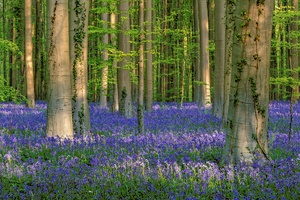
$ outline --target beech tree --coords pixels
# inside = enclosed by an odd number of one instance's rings
[[[144,8],[145,4],[144,0],[140,0],[139,5],[139,21],[140,33],[139,40],[140,38],[139,45],[139,58],[138,77],[138,130],[139,134],[144,134]]]
[[[108,79],[108,52],[107,47],[109,40],[109,35],[108,33],[104,33],[102,40],[103,45],[105,45],[104,48],[101,53],[101,57],[104,63],[101,74],[101,81],[100,100],[100,107],[106,107],[107,105]],[[101,18],[103,25],[103,29],[107,29],[108,27],[108,13],[103,13],[101,14]],[[105,2],[101,2],[101,6],[104,7],[108,6],[107,5],[107,3]]]
[[[32,108],[35,107],[35,94],[34,85],[33,56],[33,52],[32,33],[32,27],[31,12],[31,8],[32,4],[31,0],[25,0],[25,45],[26,73],[26,91],[28,101],[27,106]]]
[[[211,103],[210,88],[210,77],[209,56],[209,40],[208,17],[207,6],[206,1],[199,1],[198,4],[199,8],[200,20],[200,79],[201,81],[200,92],[199,107],[205,106]]]
[[[267,0],[263,1],[236,1],[236,7],[234,21],[233,57],[232,64],[233,62],[229,109],[227,124],[226,142],[223,157],[223,162],[230,161],[234,163],[240,161],[252,162],[257,156],[261,159],[268,159],[268,116],[269,94],[269,80],[270,52],[272,32],[272,20],[274,0]]]
[[[72,110],[72,101],[71,72],[69,54],[69,23],[68,4],[68,0],[49,0],[48,5],[49,49],[49,78],[48,97],[47,120],[47,126],[46,131],[48,137],[58,136],[64,138],[73,137]]]
[[[224,92],[225,64],[225,1],[227,0],[216,0],[215,3],[215,56],[215,60],[214,81],[214,87],[213,108],[213,114],[216,116],[221,118],[223,115],[223,110],[225,94]]]
[[[146,83],[145,87],[146,91],[145,93],[146,97],[146,108],[147,112],[152,110],[153,100],[153,64],[152,45],[152,0],[146,0],[145,3],[145,18],[146,44],[145,43],[146,51]]]
[[[123,53],[122,58],[119,62],[118,65],[118,70],[117,74],[118,78],[118,91],[119,103],[119,107],[121,114],[127,117],[132,117],[133,113],[132,106],[132,97],[130,77],[130,72],[127,65],[129,63],[130,43],[130,37],[128,33],[130,27],[129,14],[129,4],[128,0],[123,0],[118,3],[119,16],[120,30],[118,36],[118,50],[122,52]]]
[[[87,35],[88,24],[89,4],[89,0],[74,0],[70,2],[70,61],[70,65],[72,77],[72,103],[73,125],[75,133],[82,134],[90,131],[90,115],[89,106],[87,98],[88,91],[87,90],[87,83],[88,79],[87,74],[88,71],[87,68],[88,34]]]

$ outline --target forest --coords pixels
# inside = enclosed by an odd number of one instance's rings
[[[299,61],[300,13],[298,0],[261,0],[251,1],[223,0],[0,0],[0,199],[184,199],[188,200],[205,199],[300,199],[300,145]]]

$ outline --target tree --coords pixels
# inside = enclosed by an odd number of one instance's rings
[[[153,100],[153,64],[152,45],[152,0],[146,0],[145,3],[145,9],[146,7],[145,14],[145,20],[146,42],[147,40],[146,47],[146,95],[146,109],[147,111],[151,111],[152,110]]]
[[[129,29],[130,22],[129,19],[129,5],[128,0],[124,0],[118,3],[119,16],[120,30],[118,36],[118,50],[122,52],[123,54],[122,59],[118,64],[119,67],[117,72],[118,80],[118,91],[119,103],[119,107],[121,114],[129,118],[132,117],[133,113],[132,106],[131,87],[130,78],[130,72],[127,65],[129,63],[130,43],[130,37],[128,33]]]
[[[119,101],[118,90],[118,86],[117,75],[114,74],[116,73],[112,73],[116,76],[112,76],[115,77],[115,81],[113,85],[113,91],[111,108],[112,112],[120,111],[119,110]],[[116,31],[116,16],[115,9],[115,5],[113,5],[113,11],[110,15],[110,19],[111,27],[113,31],[110,35],[110,39],[113,46],[116,47],[117,45],[117,38],[115,33],[113,32]],[[117,70],[117,61],[115,57],[113,57],[112,68],[112,72],[118,71]]]
[[[144,87],[144,3],[145,5],[144,0],[140,0],[139,9],[139,25],[140,29],[139,54],[139,58],[138,77],[138,130],[139,134],[144,134]]]
[[[209,56],[209,36],[208,21],[208,17],[207,6],[206,1],[199,1],[198,4],[199,8],[200,20],[200,71],[201,69],[200,76],[201,83],[200,92],[199,107],[205,106],[211,103],[210,88],[210,77]]]
[[[215,7],[215,60],[214,81],[214,87],[213,108],[213,114],[218,117],[221,118],[223,115],[223,110],[225,94],[224,93],[225,63],[225,0],[216,0]]]
[[[48,0],[49,35],[49,79],[48,98],[47,121],[47,128],[46,132],[48,137],[58,136],[64,138],[73,137],[72,110],[72,101],[71,72],[69,54],[69,29],[68,0]]]
[[[31,108],[35,107],[35,96],[34,83],[33,64],[33,52],[32,33],[32,29],[31,10],[31,0],[25,0],[25,48],[26,56],[25,54],[26,64],[26,89],[27,97],[28,101],[27,106]]]
[[[194,81],[194,100],[195,102],[199,102],[200,98],[200,58],[200,31],[199,6],[199,2],[198,0],[194,0],[193,2],[194,4],[193,9],[194,7],[194,31],[196,35],[195,36],[196,48],[196,52],[194,64],[194,72],[195,76]]]
[[[102,69],[101,81],[100,100],[100,107],[106,107],[107,105],[107,101],[108,83],[108,52],[107,48],[109,37],[108,33],[104,33],[104,34],[102,37],[102,43],[105,45],[103,50],[102,51],[101,56],[104,63],[104,65]],[[103,25],[103,29],[107,29],[108,18],[108,14],[107,13],[103,13],[101,14],[101,18]],[[104,7],[108,6],[107,5],[107,3],[105,2],[101,2],[101,6]]]
[[[88,91],[87,90],[87,71],[88,73],[87,66],[88,36],[87,33],[88,26],[89,6],[89,0],[75,0],[70,2],[70,6],[71,10],[70,15],[70,59],[72,75],[72,90],[73,94],[72,101],[73,125],[75,133],[82,134],[90,131],[90,115],[89,106],[87,98]]]
[[[262,159],[264,158],[268,159],[268,141],[267,136],[268,132],[268,115],[269,93],[269,79],[270,53],[272,30],[272,19],[274,0],[266,0],[264,1],[236,1],[236,6],[234,22],[233,58],[232,63],[233,63],[230,95],[229,110],[227,124],[226,142],[223,155],[223,162],[230,161],[234,163],[241,161],[250,162],[257,156]]]
[[[298,40],[298,17],[296,14],[296,11],[297,13],[299,8],[298,1],[299,0],[292,0],[292,4],[295,14],[293,18],[293,22],[292,23],[291,28],[293,32],[292,33],[296,35],[292,36],[291,43],[292,43],[291,54],[291,66],[293,77],[295,81],[298,81],[299,77],[299,69],[298,71],[299,65]],[[292,93],[297,94],[299,93],[299,86],[294,86]],[[300,98],[295,96],[297,95],[293,95],[294,97],[295,98],[291,100],[294,100],[298,99]]]

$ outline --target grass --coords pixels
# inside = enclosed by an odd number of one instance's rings
[[[45,134],[46,116],[46,103],[39,102],[36,109],[29,109],[24,106],[6,103],[0,105],[0,199],[190,199],[299,199],[300,195],[300,144],[300,135],[297,128],[299,121],[300,105],[295,105],[294,130],[291,143],[288,145],[286,125],[289,108],[287,102],[272,102],[270,106],[270,124],[269,131],[270,137],[269,154],[273,161],[266,163],[255,162],[251,165],[240,164],[235,166],[225,166],[221,167],[217,164],[221,158],[225,135],[219,120],[211,115],[209,110],[199,110],[195,103],[186,103],[180,108],[174,104],[167,104],[163,106],[155,104],[151,113],[145,113],[145,135],[137,135],[137,119],[126,119],[116,113],[109,113],[107,109],[100,109],[97,104],[91,104],[91,120],[93,132],[92,136],[81,136],[71,140],[61,140],[53,138],[47,138]]]

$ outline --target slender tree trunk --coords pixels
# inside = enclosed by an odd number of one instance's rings
[[[35,94],[34,87],[33,58],[33,52],[32,33],[32,27],[31,12],[31,8],[32,4],[31,0],[25,0],[25,48],[26,56],[25,54],[26,60],[26,87],[28,103],[27,102],[27,107],[34,108],[35,106]]]
[[[200,32],[200,59],[201,71],[200,76],[201,74],[201,80],[202,84],[200,88],[200,96],[199,107],[206,106],[210,104],[211,103],[210,88],[210,77],[209,56],[209,35],[208,22],[207,5],[205,1],[199,1],[200,27],[201,27]]]
[[[146,109],[147,111],[151,111],[152,110],[153,100],[153,64],[152,45],[152,0],[146,0],[145,5],[146,8],[145,13],[145,17],[146,25],[145,23],[146,35],[146,83]]]
[[[262,2],[258,1],[236,1],[235,19],[234,24],[236,28],[234,32],[233,53],[233,62],[229,109],[227,124],[226,142],[223,157],[223,162],[230,161],[234,163],[241,161],[252,162],[254,158],[263,160],[268,158],[268,117],[269,95],[269,78],[270,56],[272,29],[272,19],[274,0],[266,0]]]
[[[291,69],[294,71],[292,72],[294,80],[298,81],[299,77],[299,71],[298,73],[299,63],[299,55],[298,50],[299,52],[298,41],[298,35],[296,34],[291,40],[292,45],[293,45],[291,49]],[[293,19],[293,21],[291,25],[292,32],[297,33],[298,31],[298,16],[295,15]],[[299,86],[294,86],[294,87],[292,90],[292,91],[295,95],[292,96],[295,98],[291,99],[294,101],[300,98],[296,95],[299,95]],[[298,4],[298,0],[292,0],[292,5],[294,9],[294,12],[298,12],[299,7]]]
[[[226,0],[226,28],[225,35],[226,39],[225,48],[225,58],[224,79],[224,98],[222,116],[222,120],[224,124],[226,124],[228,115],[229,99],[231,81],[232,55],[233,37],[233,33],[235,28],[234,25],[234,21],[233,14],[235,10],[235,4],[228,0]]]
[[[130,26],[129,15],[129,5],[128,0],[123,0],[125,1],[121,1],[118,5],[118,8],[120,12],[119,17],[120,27],[120,31],[118,35],[118,49],[124,53],[123,59],[119,62],[118,75],[118,93],[119,98],[120,110],[121,114],[129,118],[133,116],[132,102],[131,91],[130,72],[127,68],[126,70],[126,65],[128,64],[130,59],[128,54],[130,53],[130,37],[128,33],[129,29],[130,29],[129,24]]]
[[[194,0],[194,30],[196,35],[195,36],[195,41],[197,45],[195,58],[194,69],[195,73],[194,84],[194,100],[195,102],[199,102],[200,100],[200,67],[201,69],[200,62],[200,32],[199,7],[199,2],[198,0]]]
[[[140,32],[139,51],[139,58],[138,77],[138,130],[139,134],[144,134],[144,100],[143,102],[144,96],[144,0],[140,0],[139,9],[139,24]]]
[[[50,76],[48,92],[47,126],[47,136],[49,137],[58,136],[64,138],[73,137],[72,110],[72,99],[71,74],[69,54],[69,32],[68,1],[66,0],[50,0],[48,1],[49,37],[49,70]]]
[[[87,32],[88,28],[89,4],[89,0],[75,0],[70,2],[70,62],[70,66],[72,73],[72,87],[73,97],[72,96],[73,103],[72,107],[73,119],[73,125],[75,133],[81,135],[90,131],[90,115],[89,106],[87,98],[88,91],[87,90],[88,75],[87,64],[88,36]]]
[[[117,72],[117,62],[115,57],[113,57],[113,61],[112,68],[113,77],[115,78],[115,81],[113,85],[113,104],[111,105],[112,107],[112,112],[116,112],[119,111],[119,105],[118,88],[117,73],[114,72]],[[116,28],[116,15],[115,13],[111,13],[110,18],[111,27],[114,31]],[[117,38],[114,32],[110,34],[110,39],[113,46],[116,48],[117,44]]]
[[[102,43],[104,44],[104,48],[102,51],[101,56],[104,63],[104,67],[102,69],[101,81],[100,100],[100,107],[107,107],[107,103],[108,85],[108,52],[107,48],[109,37],[108,33],[105,33],[102,38]],[[102,13],[101,15],[101,19],[103,22],[103,28],[104,30],[107,29],[108,18],[108,14],[106,13]],[[101,7],[105,7],[107,6],[106,2],[101,2]]]
[[[43,55],[42,57],[43,51],[43,46],[42,42],[43,34],[42,28],[43,24],[42,9],[42,1],[40,0],[36,0],[36,6],[35,4],[36,11],[35,38],[35,45],[34,49],[35,55],[35,60],[34,64],[35,72],[34,76],[35,84],[34,83],[35,89],[35,95],[36,99],[43,99],[42,94],[42,78],[41,80],[42,72],[44,67],[42,64]]]
[[[225,4],[226,0],[214,0],[216,1],[215,8],[215,60],[214,81],[214,88],[213,109],[213,114],[218,117],[221,118],[223,115],[224,98],[225,98],[224,88],[225,68]]]

